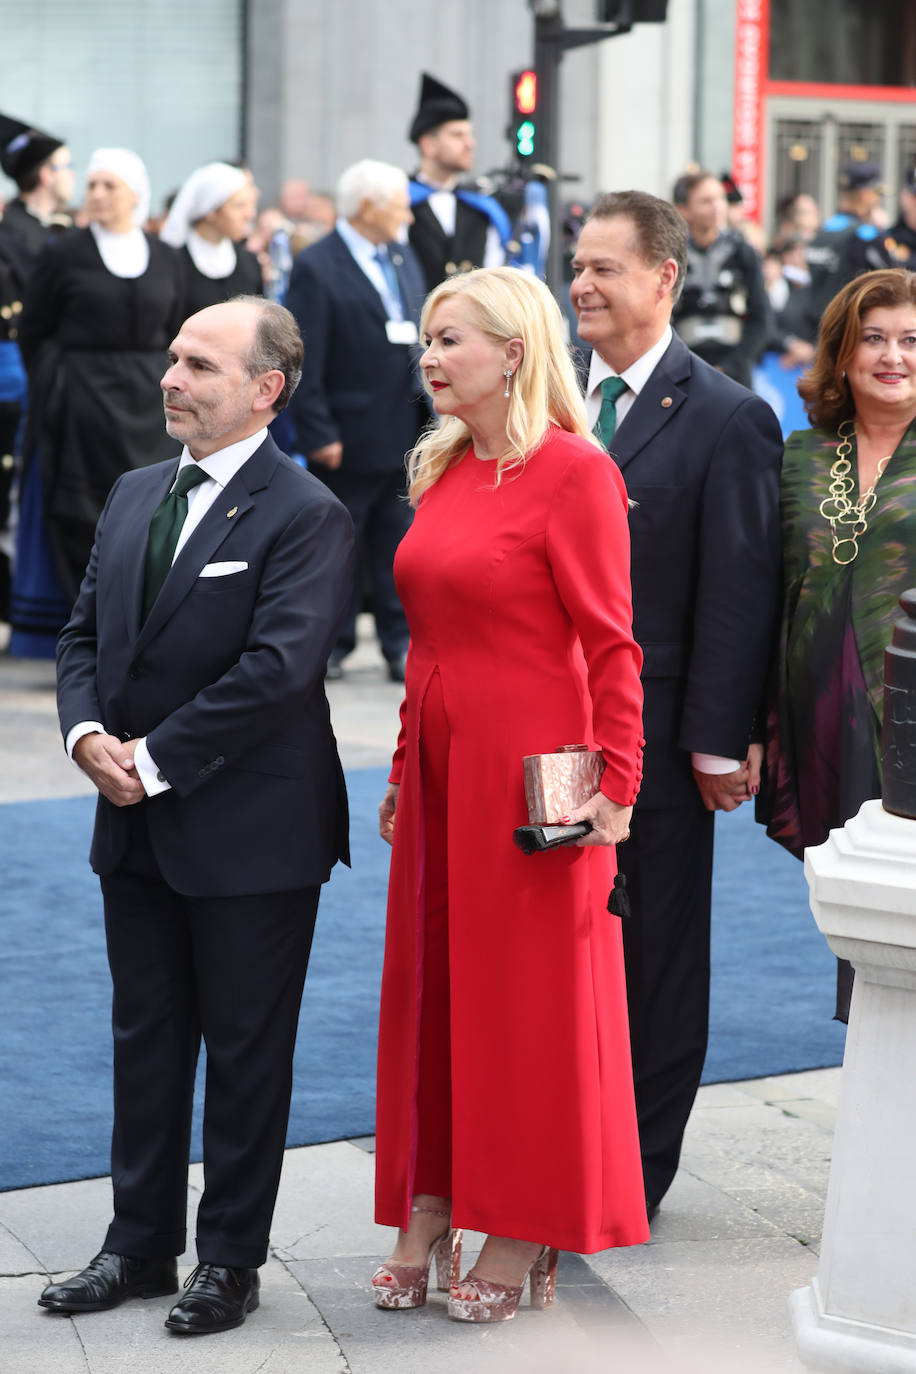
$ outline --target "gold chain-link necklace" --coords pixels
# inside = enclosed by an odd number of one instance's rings
[[[849,498],[856,485],[850,458],[855,430],[854,421],[848,420],[841,423],[837,431],[836,458],[830,470],[831,482],[829,489],[830,495],[820,503],[820,514],[830,523],[833,540],[832,557],[837,564],[844,565],[853,562],[859,551],[858,541],[867,531],[867,519],[877,500],[875,487],[892,455],[887,455],[878,462],[875,480],[854,504]]]

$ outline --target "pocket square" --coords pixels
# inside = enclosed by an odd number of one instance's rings
[[[225,562],[216,562],[204,566],[199,575],[201,577],[219,577],[242,572],[248,569],[248,563],[243,561],[229,561]]]

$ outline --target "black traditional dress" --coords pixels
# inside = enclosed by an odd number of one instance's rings
[[[237,295],[264,295],[263,279],[258,261],[255,255],[240,245],[234,245],[235,265],[227,275],[211,275],[196,264],[190,248],[186,245],[180,251],[184,273],[185,289],[185,315],[189,316],[210,306],[224,302]]]
[[[91,551],[95,525],[113,482],[126,470],[151,464],[175,454],[177,445],[165,432],[159,382],[165,370],[167,349],[185,315],[181,258],[173,249],[146,235],[150,260],[138,276],[117,276],[105,265],[93,231],[79,228],[61,235],[43,248],[25,299],[19,340],[29,374],[34,433],[29,465],[38,464],[44,534],[66,601],[74,600]],[[28,560],[28,546],[20,554]]]

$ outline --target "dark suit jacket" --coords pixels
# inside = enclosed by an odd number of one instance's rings
[[[379,295],[336,230],[296,256],[285,304],[297,319],[305,344],[303,377],[289,407],[300,450],[305,454],[338,440],[344,443],[344,466],[353,473],[399,470],[428,416],[417,367],[418,348],[389,342],[385,331],[386,312]],[[410,247],[393,243],[388,249],[399,280],[406,318],[417,322],[425,293],[422,271]]]
[[[693,751],[744,759],[763,691],[780,595],[779,475],[782,451],[781,431],[772,409],[763,400],[703,362],[676,336],[615,434],[611,446],[635,506],[630,512],[635,637],[643,649],[645,765],[640,807],[670,806],[695,795],[690,756]]]
[[[144,801],[151,841],[165,881],[184,895],[228,896],[287,890],[322,883],[336,860],[348,858],[346,794],[323,685],[324,668],[352,591],[353,541],[351,517],[325,487],[290,461],[268,437],[227,485],[180,551],[146,623],[140,624],[148,522],[175,479],[175,460],[128,472],[115,483],[101,516],[85,581],[58,646],[58,704],[63,734],[82,720],[96,720],[122,739],[146,736],[151,755],[172,789]],[[127,841],[127,812],[99,797],[91,857],[95,872],[105,875],[117,868]],[[199,577],[205,564],[244,561],[248,569],[223,576]]]

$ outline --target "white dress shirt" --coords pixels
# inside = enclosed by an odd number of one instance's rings
[[[349,221],[340,217],[335,226],[358,265],[378,292],[385,307],[388,318],[392,320],[403,320],[403,307],[401,301],[393,296],[376,255],[381,245],[373,243],[353,228]]]
[[[175,481],[182,468],[194,463],[208,474],[208,480],[192,488],[188,494],[188,513],[179,535],[172,563],[213,503],[242,466],[262,444],[267,434],[266,428],[261,428],[256,433],[198,461],[193,458],[185,445],[181,455]],[[169,789],[170,785],[161,773],[151,756],[144,737],[137,740],[134,756],[134,765],[148,797]],[[69,731],[65,743],[67,753],[72,761],[74,747],[80,738],[89,733],[106,733],[105,726],[99,722],[85,721],[77,724]]]
[[[627,368],[619,374],[592,349],[586,393],[586,408],[589,427],[594,430],[602,404],[601,383],[605,378],[619,375],[627,384],[629,390],[621,394],[616,403],[617,428],[621,424],[671,343],[673,332],[669,323],[658,342]],[[722,774],[734,771],[741,766],[738,760],[702,753],[692,753],[692,765],[697,771],[713,774]]]
[[[448,238],[454,237],[457,213],[457,198],[454,190],[440,187],[434,189],[426,202]],[[479,265],[487,268],[500,266],[505,263],[505,254],[499,232],[493,223],[489,223],[487,230],[483,263]],[[414,179],[425,185],[432,185],[419,176]]]
[[[592,350],[586,394],[586,409],[590,430],[595,428],[602,404],[601,383],[608,377],[619,375],[627,384],[629,390],[621,394],[616,403],[616,426],[620,425],[672,341],[673,332],[669,323],[658,342],[620,374],[616,373],[612,367],[602,359],[596,350]]]

